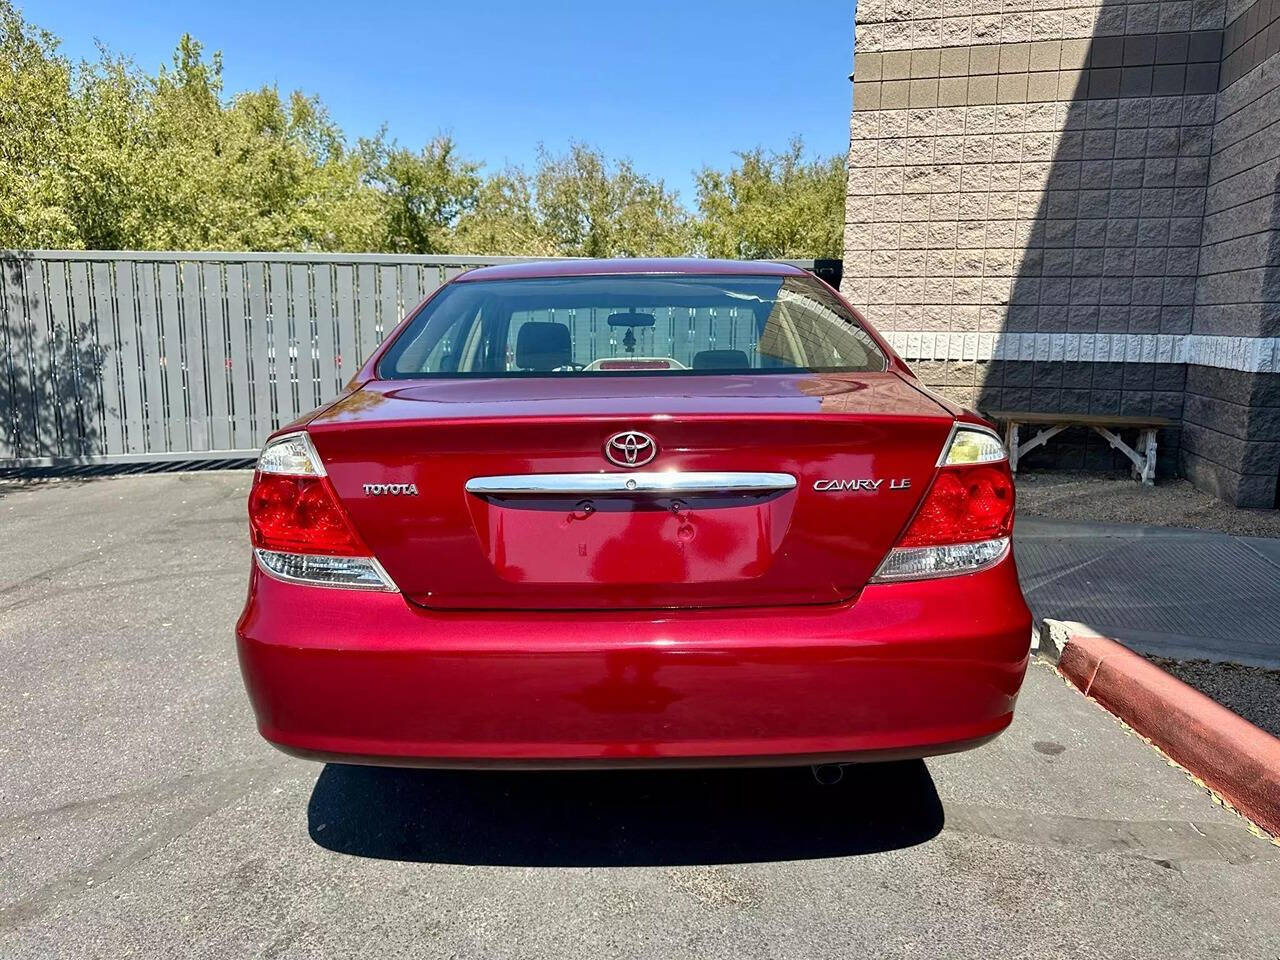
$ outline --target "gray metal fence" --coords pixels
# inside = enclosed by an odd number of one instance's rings
[[[269,432],[335,395],[404,312],[452,275],[502,258],[228,253],[8,252],[0,254],[0,465],[33,466],[108,461],[251,457]]]
[[[403,314],[447,279],[469,268],[521,258],[376,255],[60,251],[0,252],[0,468],[251,457],[270,432],[335,395]],[[814,261],[792,261],[811,268]]]

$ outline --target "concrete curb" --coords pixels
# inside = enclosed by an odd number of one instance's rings
[[[1074,686],[1118,717],[1232,804],[1236,809],[1274,836],[1280,836],[1280,740],[1264,731],[1110,638],[1103,637],[1080,624],[1046,620],[1041,633],[1041,653],[1057,661],[1058,669]]]

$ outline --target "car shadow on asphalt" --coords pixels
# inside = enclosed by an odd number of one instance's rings
[[[308,806],[309,834],[315,843],[334,852],[379,859],[473,865],[568,866],[676,866],[842,857],[909,847],[934,838],[943,827],[944,811],[925,763],[919,760],[847,767],[844,779],[835,786],[818,785],[807,768],[532,772],[419,770],[327,764],[318,778]]]

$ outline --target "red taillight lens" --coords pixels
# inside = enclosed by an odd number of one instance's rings
[[[923,503],[899,543],[900,547],[932,546],[983,541],[1008,536],[1011,531],[1014,513],[1014,486],[1006,463],[966,466],[947,466],[940,470]]]
[[[327,478],[322,476],[298,476],[257,473],[249,499],[249,516],[254,546],[262,549],[295,553],[322,554],[345,556],[369,556],[369,551],[349,522]]]

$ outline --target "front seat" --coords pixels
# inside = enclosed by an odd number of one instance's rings
[[[516,350],[516,366],[524,370],[539,371],[549,371],[572,363],[572,352],[570,332],[567,325],[556,322],[543,322],[531,321],[523,324],[518,331]]]

